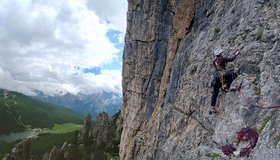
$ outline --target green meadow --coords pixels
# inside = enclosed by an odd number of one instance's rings
[[[64,124],[55,124],[53,128],[49,129],[50,128],[44,128],[42,132],[43,133],[59,134],[62,133],[75,132],[73,131],[79,130],[83,127],[82,126],[81,124],[70,123],[66,123]]]

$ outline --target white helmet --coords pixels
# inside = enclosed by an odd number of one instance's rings
[[[217,56],[220,55],[223,51],[221,48],[217,48],[214,50],[214,54]]]

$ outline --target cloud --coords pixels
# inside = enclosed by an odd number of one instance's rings
[[[85,93],[100,91],[109,91],[121,93],[121,68],[113,70],[109,70],[102,67],[107,65],[118,59],[121,48],[116,47],[116,43],[123,43],[123,39],[126,25],[125,21],[127,4],[126,0],[116,1],[74,0],[50,0],[46,1],[42,0],[1,0],[0,7],[0,88],[2,88],[19,91],[31,95],[33,90],[38,89],[48,94],[55,94],[60,92]],[[112,43],[106,34],[113,29],[120,32],[117,36],[120,41]],[[100,74],[84,73],[82,70],[96,67],[102,68]],[[110,21],[109,25],[106,20]],[[107,7],[107,9],[101,10]]]
[[[113,0],[108,0],[104,1],[100,0],[89,0],[87,4],[90,9],[91,9],[103,20],[110,23],[111,25],[110,24],[111,29],[119,30],[120,31],[124,33],[126,28],[126,16],[127,6],[127,2],[123,0],[117,0],[119,1]]]

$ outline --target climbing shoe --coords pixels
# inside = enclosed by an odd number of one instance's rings
[[[209,114],[214,114],[218,113],[215,107],[212,106],[211,110],[210,108]]]

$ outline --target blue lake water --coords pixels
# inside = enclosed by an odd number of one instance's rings
[[[10,143],[15,141],[19,139],[22,139],[27,137],[32,136],[36,134],[36,132],[32,130],[28,130],[30,131],[26,131],[17,133],[12,133],[9,135],[0,136],[0,140],[2,140],[2,141]]]

